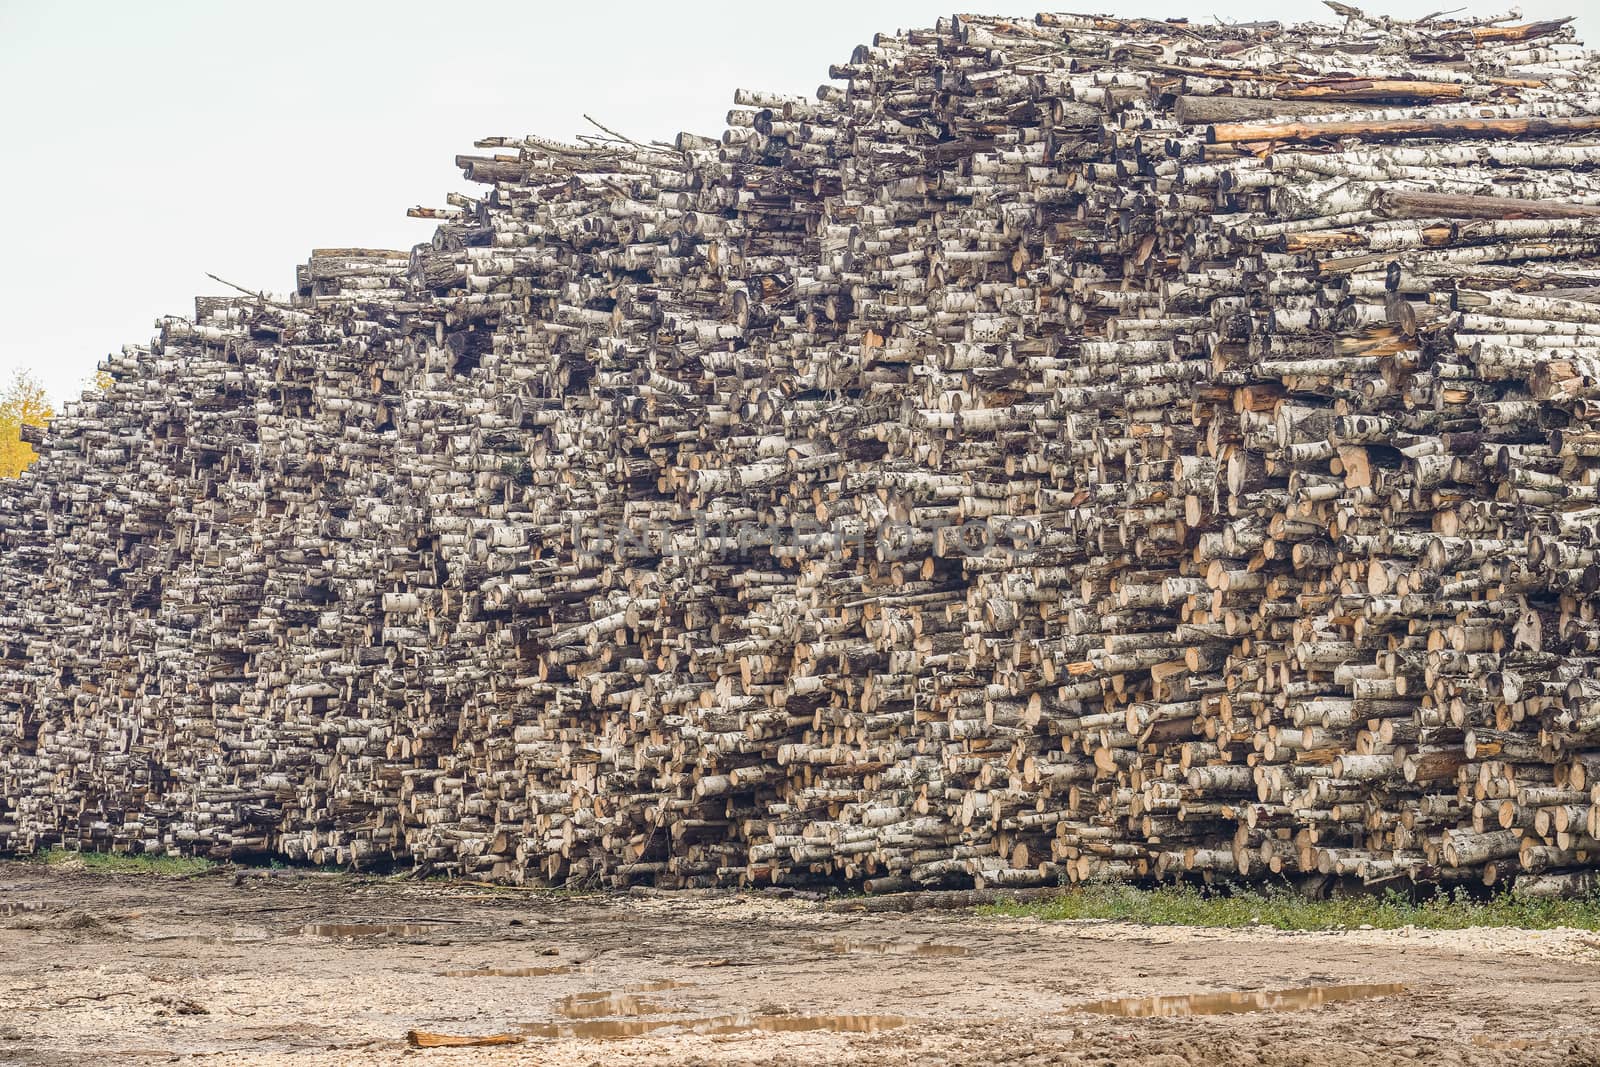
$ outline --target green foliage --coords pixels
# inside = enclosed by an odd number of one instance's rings
[[[1310,931],[1361,928],[1394,929],[1408,926],[1423,929],[1461,929],[1475,927],[1508,927],[1525,929],[1574,928],[1600,931],[1600,896],[1563,900],[1532,900],[1501,893],[1478,901],[1463,893],[1440,893],[1415,901],[1393,891],[1380,896],[1356,896],[1312,901],[1287,890],[1233,889],[1206,892],[1187,885],[1146,890],[1126,885],[1085,885],[1065,891],[1062,896],[1042,902],[997,904],[980,909],[985,914],[1059,920],[1115,920],[1149,924],[1236,928],[1258,926],[1287,930]]]
[[[206,872],[217,865],[211,861],[201,858],[70,851],[63,849],[51,849],[41,854],[40,858],[46,865],[78,868],[93,872],[119,874],[143,874],[170,877],[190,876]]]

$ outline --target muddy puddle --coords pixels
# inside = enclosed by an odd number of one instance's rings
[[[805,1014],[779,1015],[739,1013],[719,1016],[665,1018],[612,1018],[579,1020],[568,1022],[522,1024],[518,1031],[529,1036],[550,1039],[609,1040],[632,1038],[667,1030],[715,1036],[760,1033],[821,1031],[835,1033],[869,1034],[904,1026],[905,1017],[880,1015]]]
[[[1485,1034],[1478,1034],[1473,1036],[1471,1043],[1474,1047],[1488,1049],[1512,1051],[1526,1051],[1553,1048],[1555,1043],[1548,1039],[1518,1038],[1500,1038]]]
[[[836,954],[860,953],[864,954],[893,955],[901,954],[928,957],[950,957],[966,955],[968,950],[963,946],[950,944],[860,940],[845,938],[809,939],[804,942],[810,948]]]
[[[238,927],[231,931],[214,935],[196,934],[189,928],[166,928],[147,933],[136,939],[140,941],[153,943],[182,942],[219,945],[240,944],[258,944],[274,940],[271,932],[261,927]]]
[[[672,1013],[672,1009],[666,1005],[635,993],[580,993],[563,998],[558,1004],[558,1012],[565,1018],[583,1020],[623,1016],[634,1017]]]
[[[1277,990],[1206,994],[1116,998],[1075,1005],[1068,1010],[1131,1018],[1231,1014],[1237,1013],[1303,1010],[1331,1003],[1394,995],[1407,990],[1402,983],[1315,986]]]
[[[338,940],[393,937],[414,937],[436,933],[455,924],[436,922],[374,922],[370,923],[317,923],[304,925],[299,929],[302,934],[314,937]]]
[[[42,902],[12,901],[0,902],[0,918],[14,917],[20,915],[40,913],[48,910],[48,905]]]
[[[694,984],[668,979],[628,986],[624,990],[577,993],[560,999],[555,1008],[564,1021],[521,1024],[518,1032],[531,1037],[551,1039],[608,1040],[632,1038],[667,1030],[723,1037],[742,1033],[822,1031],[836,1033],[873,1033],[906,1025],[904,1017],[883,1015],[736,1013],[691,1016],[648,995],[691,986]]]
[[[557,1012],[568,1019],[581,1020],[645,1016],[671,1013],[675,1010],[644,995],[682,988],[692,984],[669,979],[631,985],[619,991],[600,991],[577,993],[562,998],[557,1003]]]
[[[907,1020],[903,1017],[887,1015],[798,1014],[794,1015],[737,1015],[722,1021],[711,1020],[709,1026],[700,1032],[715,1034],[733,1034],[743,1032],[800,1032],[821,1031],[833,1033],[874,1033],[904,1026]]]
[[[437,972],[440,977],[463,978],[510,977],[518,978],[525,977],[539,977],[571,974],[574,968],[569,965],[555,965],[553,966],[533,966],[506,968],[480,968]]]

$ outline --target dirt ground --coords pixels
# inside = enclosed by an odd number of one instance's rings
[[[1358,932],[1319,934],[1155,928],[1113,923],[1051,923],[942,912],[899,914],[838,912],[812,900],[724,895],[576,895],[275,872],[225,873],[188,879],[110,875],[0,862],[0,1063],[165,1062],[243,1064],[807,1064],[1207,1064],[1600,1064],[1600,938],[1580,931]],[[510,1036],[521,1042],[491,1047],[410,1048],[411,1030],[461,1037]],[[1157,1016],[1099,1014],[1083,1007],[1122,997],[1163,997],[1116,1010]],[[1272,995],[1267,992],[1355,984],[1381,988]],[[1167,1016],[1170,1011],[1220,1009],[1231,1013]]]

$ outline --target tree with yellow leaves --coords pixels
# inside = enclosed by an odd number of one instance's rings
[[[53,413],[43,385],[28,372],[18,371],[7,388],[0,395],[0,477],[16,477],[37,458],[33,447],[21,439],[21,426],[26,425],[40,427],[46,426]]]

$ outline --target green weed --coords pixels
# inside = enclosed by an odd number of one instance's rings
[[[170,877],[190,876],[206,872],[216,866],[214,862],[201,858],[119,853],[85,852],[54,848],[41,853],[39,859],[48,866],[77,868],[93,872],[121,874],[143,874]]]
[[[1461,929],[1475,927],[1507,927],[1525,929],[1575,928],[1600,931],[1600,896],[1566,900],[1526,899],[1503,893],[1477,900],[1464,893],[1442,892],[1414,901],[1394,891],[1381,895],[1312,900],[1286,890],[1232,888],[1206,891],[1186,886],[1143,889],[1127,885],[1085,885],[1065,890],[1060,897],[1038,902],[996,904],[979,909],[984,914],[1059,920],[1116,920],[1148,924],[1238,928],[1256,926],[1302,931],[1372,928]]]

